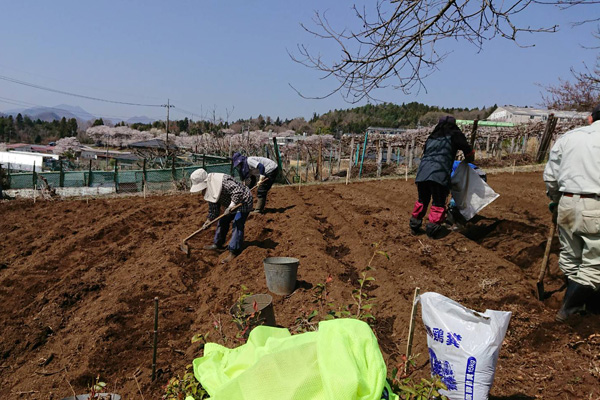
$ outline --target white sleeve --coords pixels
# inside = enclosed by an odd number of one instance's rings
[[[562,151],[561,140],[557,140],[550,152],[549,159],[545,167],[543,175],[544,182],[546,183],[547,195],[553,202],[558,202],[561,195],[559,189],[558,177],[562,156]]]

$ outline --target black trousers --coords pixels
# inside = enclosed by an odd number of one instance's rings
[[[426,181],[417,183],[418,197],[418,201],[423,204],[425,210],[426,210],[430,202],[433,198],[432,205],[438,207],[445,207],[447,198],[449,193],[449,188],[436,182],[430,181]]]
[[[275,170],[270,173],[265,175],[267,179],[267,180],[260,185],[257,190],[257,197],[260,198],[265,198],[266,200],[267,194],[268,192],[277,179],[279,172],[279,168],[276,168]]]

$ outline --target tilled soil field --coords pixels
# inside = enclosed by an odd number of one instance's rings
[[[108,384],[107,390],[131,398],[159,399],[170,376],[182,374],[186,365],[201,354],[200,346],[189,341],[194,334],[210,332],[207,339],[233,347],[240,344],[239,331],[228,312],[246,286],[252,293],[267,293],[262,263],[267,256],[288,256],[300,258],[299,287],[291,296],[273,296],[277,324],[286,328],[298,325],[297,319],[320,306],[315,302],[320,286],[328,280],[329,302],[341,307],[352,303],[352,292],[375,250],[374,242],[390,259],[377,254],[367,275],[374,277],[367,295],[374,298],[375,331],[390,370],[400,362],[406,343],[414,287],[441,293],[475,310],[496,309],[514,313],[501,351],[492,394],[494,399],[600,399],[600,317],[575,317],[567,326],[553,322],[563,294],[559,293],[542,303],[536,299],[535,286],[550,221],[541,173],[489,175],[489,184],[501,195],[465,233],[453,232],[438,240],[409,234],[408,219],[417,194],[413,181],[391,180],[275,188],[271,192],[266,215],[251,216],[246,225],[246,250],[230,264],[220,264],[220,256],[201,251],[201,246],[210,243],[214,229],[191,240],[192,253],[189,258],[179,251],[181,240],[205,221],[208,206],[197,196],[189,194],[162,196],[44,202],[12,201],[0,204],[0,399],[61,399],[84,391],[97,375]],[[160,298],[159,326],[158,379],[151,381],[154,297]],[[416,376],[428,376],[426,333],[420,322],[415,332],[415,352],[420,354]],[[546,289],[557,289],[562,283],[557,264],[558,243],[554,243]]]

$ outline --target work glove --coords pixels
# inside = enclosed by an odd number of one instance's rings
[[[554,202],[550,202],[548,205],[549,210],[551,213],[555,213],[558,205],[558,203]]]
[[[233,206],[234,208],[236,204],[232,201],[228,207],[224,210],[223,215],[228,215],[232,213]]]
[[[262,175],[260,175],[258,183],[258,187],[259,186],[267,179],[266,176]]]
[[[201,229],[203,229],[203,230],[207,228],[208,228],[209,224],[210,226],[211,220],[209,219],[208,218],[202,226]]]

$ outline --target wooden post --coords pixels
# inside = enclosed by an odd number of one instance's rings
[[[409,158],[409,166],[408,164],[409,169],[412,169],[413,163],[413,159],[414,157],[416,140],[414,138],[411,143]]]
[[[154,297],[154,323],[153,346],[153,351],[152,370],[152,374],[151,378],[153,382],[156,377],[156,365],[157,351],[158,329],[158,297]]]
[[[298,145],[297,157],[296,172],[296,174],[299,179],[300,182],[301,180],[301,176],[299,170],[300,166],[299,162],[300,156],[300,149]]]
[[[399,145],[396,149],[396,165],[399,166],[400,160],[400,147]]]
[[[405,181],[409,180],[408,179],[408,164],[405,164]]]
[[[557,122],[557,118],[554,118],[554,114],[549,114],[548,119],[543,136],[542,136],[536,157],[536,162],[541,163],[545,158],[550,148],[550,144],[555,127]]]
[[[118,163],[116,159],[115,159],[114,178],[115,192],[118,193],[119,191],[118,171]]]
[[[90,187],[92,186],[93,178],[92,165],[92,161],[91,158],[89,162],[88,177],[88,187]]]
[[[144,157],[143,162],[143,167],[142,182],[142,186],[144,200],[146,198],[147,184],[147,173],[146,164],[146,160]]]
[[[329,152],[329,177],[333,176],[332,175],[332,150],[330,147]]]
[[[497,146],[497,154],[496,154],[498,159],[500,160],[502,156],[502,140],[501,142],[499,135],[496,140]]]
[[[512,139],[511,137],[510,153],[511,154],[513,154],[515,149],[515,138],[513,137]]]
[[[308,183],[309,169],[309,155],[307,151],[306,164],[306,177],[305,182]]]
[[[341,140],[340,140],[338,152],[338,165],[337,172],[339,173],[341,169],[342,151],[342,144]]]
[[[409,364],[408,360],[410,360],[412,349],[415,321],[416,315],[417,301],[420,291],[420,287],[415,288],[411,313],[411,317],[409,327],[409,331],[407,343],[406,355],[407,361],[405,367],[404,373],[407,374],[408,372]]]
[[[64,175],[63,164],[63,160],[59,160],[59,187],[64,187]]]
[[[382,165],[383,151],[383,147],[381,143],[381,140],[378,140],[376,145],[377,149],[377,178],[381,178]]]
[[[386,163],[389,164],[392,160],[392,146],[391,142],[388,142],[387,151],[387,159]]]
[[[488,133],[486,140],[486,157],[489,157],[490,145],[490,136]]]
[[[319,150],[317,162],[317,172],[315,176],[316,179],[317,177],[319,181],[322,181],[322,171],[323,167],[322,162],[323,158],[322,157],[322,141],[321,141],[319,146]]]
[[[476,139],[478,126],[478,121],[476,118],[473,122],[473,125],[470,140],[470,144],[473,149],[474,149],[474,147]]]

